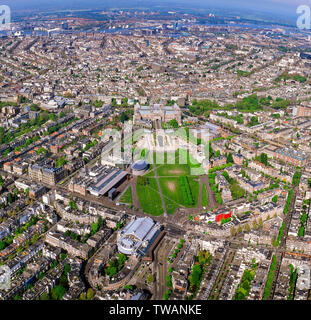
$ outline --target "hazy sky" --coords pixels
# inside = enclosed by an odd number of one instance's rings
[[[11,6],[12,10],[25,9],[45,8],[58,10],[58,9],[99,8],[125,6],[129,7],[138,5],[146,7],[150,4],[154,5],[166,4],[177,5],[187,5],[193,8],[197,6],[213,9],[213,8],[218,9],[223,7],[228,10],[233,9],[235,13],[237,10],[246,11],[248,10],[266,12],[272,15],[287,15],[292,17],[296,15],[296,8],[302,4],[311,6],[311,0],[157,0],[159,1],[153,0],[1,0],[1,4],[7,4]]]
[[[229,5],[227,6],[242,7],[247,6],[259,8],[264,5],[265,7],[269,7],[273,9],[277,7],[282,8],[287,7],[291,8],[296,7],[301,4],[311,5],[311,0],[194,0],[188,0],[189,5],[194,2],[210,7],[211,6],[218,6],[219,3]],[[114,4],[113,3],[117,4],[119,0],[114,1],[108,0],[49,0],[51,1],[44,0],[2,0],[1,3],[9,4],[13,7],[17,6],[20,7],[31,7],[35,8],[36,5],[55,5],[55,7],[62,6],[80,5],[83,4],[87,7],[90,3],[93,7],[96,3],[99,6],[103,5],[104,6],[108,3]],[[153,0],[145,0],[141,1],[133,0],[126,1],[120,1],[128,4],[143,3],[147,6],[148,2],[157,3]],[[184,3],[188,1],[183,0],[167,0],[164,2],[171,3]]]

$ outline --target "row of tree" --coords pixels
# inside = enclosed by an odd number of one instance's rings
[[[187,177],[185,176],[180,176],[180,182],[183,198],[185,202],[186,205],[194,205],[194,199],[191,190],[189,182]]]

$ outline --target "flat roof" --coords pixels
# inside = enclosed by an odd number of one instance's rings
[[[90,186],[89,189],[92,191],[98,192],[98,194],[103,195],[109,191],[111,189],[120,181],[126,176],[129,174],[125,171],[121,170],[117,170],[117,172],[113,172],[111,173],[100,181],[95,187]]]

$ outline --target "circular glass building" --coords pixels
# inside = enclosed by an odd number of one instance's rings
[[[145,174],[149,167],[149,164],[144,160],[139,160],[134,163],[133,163],[131,167],[133,175],[135,175],[137,176]]]

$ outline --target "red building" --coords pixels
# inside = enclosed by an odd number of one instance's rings
[[[230,212],[226,214],[224,213],[223,213],[216,215],[215,220],[217,222],[219,222],[223,219],[227,219],[231,217],[231,210]]]

